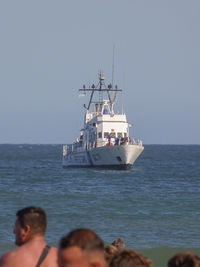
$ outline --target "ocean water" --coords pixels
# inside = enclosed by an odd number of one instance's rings
[[[184,145],[146,145],[144,151],[135,163],[132,169],[127,171],[94,169],[62,169],[62,145],[33,145],[23,144],[21,145],[0,145],[0,255],[15,247],[13,229],[16,211],[26,206],[33,205],[41,206],[46,211],[48,218],[48,224],[46,239],[51,245],[57,246],[61,236],[78,227],[90,228],[97,232],[107,245],[118,237],[122,237],[128,248],[138,250],[153,259],[155,267],[166,266],[167,259],[177,251],[191,250],[198,254],[200,249],[200,146]]]

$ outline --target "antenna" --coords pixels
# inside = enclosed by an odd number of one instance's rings
[[[112,68],[112,83],[111,84],[113,89],[114,87],[114,66],[115,52],[115,45],[113,45],[113,53]],[[115,91],[113,95],[112,93],[111,111],[113,109],[113,105],[115,101],[117,93],[117,91]],[[115,89],[117,89],[117,86],[115,86]]]
[[[112,67],[112,85],[113,87],[114,79],[114,63],[115,49],[115,45],[113,45],[113,54]]]
[[[124,105],[123,94],[121,91],[121,99],[122,103],[121,101],[122,107],[122,112],[124,115]],[[122,87],[123,85],[123,90],[125,90],[125,70],[123,73],[122,83],[123,83]]]

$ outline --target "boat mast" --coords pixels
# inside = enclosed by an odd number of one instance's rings
[[[87,109],[88,111],[90,108],[90,106],[92,102],[93,97],[95,92],[99,92],[101,95],[103,92],[107,92],[108,98],[110,103],[111,111],[112,113],[113,109],[113,105],[115,101],[116,93],[123,90],[117,88],[117,86],[116,85],[114,90],[112,87],[112,84],[110,84],[106,87],[105,83],[104,82],[104,77],[103,77],[101,72],[100,71],[99,78],[99,82],[97,86],[96,86],[93,84],[90,89],[90,86],[89,88],[85,88],[85,85],[83,85],[83,88],[78,90],[81,91],[85,92],[90,91],[91,93],[90,98]],[[115,96],[113,100],[111,99],[110,92],[115,92]]]

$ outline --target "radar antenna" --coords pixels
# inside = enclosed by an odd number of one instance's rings
[[[113,84],[108,84],[108,86],[107,87],[104,81],[104,78],[102,74],[102,72],[100,72],[99,75],[99,81],[96,87],[94,84],[91,87],[87,88],[86,89],[84,85],[82,89],[79,89],[79,91],[81,91],[85,92],[90,91],[91,93],[89,103],[87,107],[86,107],[88,111],[90,108],[91,103],[101,103],[100,101],[98,102],[92,102],[93,98],[95,92],[99,92],[101,94],[105,92],[105,94],[106,92],[110,103],[111,111],[112,113],[113,109],[113,106],[114,102],[117,92],[122,91],[122,90],[117,88],[117,86],[116,85],[114,89],[112,85]],[[115,93],[115,96],[112,100],[110,93]]]

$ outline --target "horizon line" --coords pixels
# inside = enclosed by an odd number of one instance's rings
[[[10,143],[4,142],[6,143],[0,143],[0,145],[68,145],[65,143],[30,143],[26,142],[22,143]],[[190,145],[198,145],[196,146],[200,145],[200,144],[192,143],[145,143],[147,144],[143,143],[144,146],[149,145],[187,145],[185,146]]]

